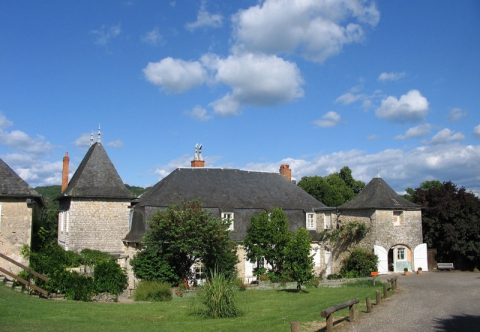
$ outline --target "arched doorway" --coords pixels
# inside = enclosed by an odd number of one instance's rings
[[[401,244],[391,247],[388,253],[388,265],[389,271],[394,272],[403,272],[405,267],[412,272],[412,254],[411,249],[407,246]]]

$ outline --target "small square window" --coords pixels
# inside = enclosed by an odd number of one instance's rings
[[[315,214],[313,213],[307,213],[306,216],[306,228],[309,229],[315,229]]]
[[[402,215],[402,211],[393,211],[393,215],[392,219],[394,226],[400,226],[401,217]]]
[[[222,214],[222,219],[225,219],[230,221],[230,225],[228,229],[229,230],[234,230],[234,213],[232,212],[225,212],[223,213]]]

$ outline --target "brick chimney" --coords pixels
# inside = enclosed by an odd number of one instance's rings
[[[69,163],[70,159],[68,155],[68,153],[67,151],[63,159],[62,179],[62,184],[61,189],[62,193],[67,187],[68,185],[68,181]]]
[[[195,147],[194,153],[194,157],[192,161],[191,162],[191,166],[192,168],[197,167],[205,167],[205,161],[203,160],[202,153],[202,145],[196,144]]]
[[[290,181],[292,180],[291,174],[291,170],[287,164],[283,164],[280,166],[279,173],[283,175]]]

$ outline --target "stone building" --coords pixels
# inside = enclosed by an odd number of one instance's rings
[[[422,238],[422,226],[421,207],[405,199],[399,195],[381,178],[378,176],[369,182],[356,198],[342,205],[337,208],[337,221],[339,226],[355,221],[363,223],[370,229],[364,238],[345,247],[331,244],[330,249],[333,256],[333,269],[338,272],[342,258],[347,256],[350,249],[355,246],[373,250],[379,258],[378,273],[403,272],[406,267],[409,271],[416,270],[421,266],[424,271],[428,271],[427,256],[427,247]]]
[[[58,243],[66,250],[78,252],[86,248],[120,255],[124,253],[124,246],[122,241],[129,229],[130,210],[131,202],[135,197],[125,186],[99,139],[97,142],[91,145],[87,153],[69,183],[68,181],[68,167],[69,159],[67,153],[64,159],[64,165],[62,181],[62,194],[56,198],[59,202],[58,235]]]
[[[310,195],[291,181],[291,170],[288,165],[281,165],[279,173],[273,173],[230,169],[212,168],[204,167],[204,161],[194,158],[191,168],[178,168],[154,186],[140,198],[134,208],[132,224],[128,234],[124,239],[125,244],[129,247],[130,255],[141,249],[141,243],[144,233],[149,231],[145,222],[152,219],[153,214],[158,210],[166,209],[172,202],[179,203],[182,199],[186,201],[198,199],[202,202],[204,208],[212,213],[212,217],[233,219],[232,230],[232,236],[235,241],[241,242],[245,236],[247,227],[251,217],[263,211],[270,211],[276,207],[280,207],[285,213],[290,223],[290,231],[303,227],[310,230],[312,237],[317,238],[317,219],[323,210],[330,215],[330,209]],[[244,246],[238,245],[237,252],[239,260],[237,267],[240,277],[246,280],[253,280],[253,269],[256,263],[246,260]],[[320,271],[323,263],[316,242],[312,246],[316,270]]]
[[[40,195],[21,178],[0,158],[0,253],[5,255],[23,264],[28,266],[29,262],[21,254],[22,247],[25,245],[31,245],[32,231],[32,226],[34,219],[41,219],[42,210],[45,206],[42,196]],[[0,266],[16,274],[23,270],[15,265],[0,258]]]

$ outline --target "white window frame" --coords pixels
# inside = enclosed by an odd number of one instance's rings
[[[233,231],[234,229],[234,213],[232,212],[222,212],[221,217],[222,219],[229,220],[230,222],[230,224],[228,230]]]
[[[331,229],[332,227],[332,217],[331,213],[324,213],[324,229]]]
[[[65,230],[67,234],[69,231],[70,218],[70,214],[69,211],[67,211],[65,212],[66,216],[66,225]]]
[[[306,213],[306,229],[311,230],[315,230],[315,213]]]
[[[60,211],[60,232],[63,232],[64,230],[64,222],[65,220],[64,211]]]
[[[397,247],[397,261],[405,261],[407,260],[406,253],[406,248],[402,247]],[[399,257],[402,256],[402,258]]]
[[[401,216],[402,218],[403,211],[392,211],[392,217],[393,225],[396,226],[400,226]]]

